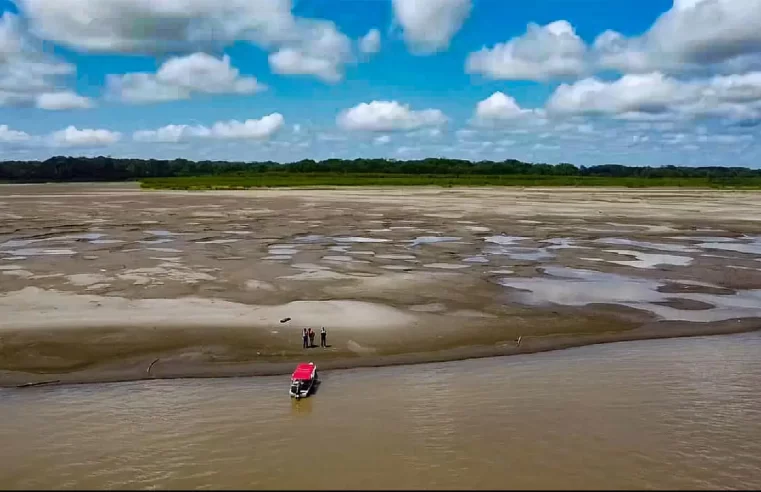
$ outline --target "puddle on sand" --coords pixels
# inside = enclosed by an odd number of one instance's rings
[[[548,305],[584,306],[590,304],[615,304],[648,311],[665,320],[704,322],[718,321],[737,318],[761,317],[761,290],[740,291],[733,295],[725,295],[694,293],[661,293],[657,289],[665,285],[665,282],[596,271],[553,266],[544,268],[545,276],[525,278],[500,278],[499,283],[504,286],[519,290],[512,295],[517,302],[528,305]],[[712,305],[710,309],[695,310],[681,309],[658,304],[670,298],[686,299]]]
[[[61,241],[84,240],[97,240],[101,238],[106,236],[106,234],[98,233],[83,233],[79,234],[76,234],[57,236],[42,239],[39,241]]]
[[[314,243],[319,242],[325,239],[325,236],[321,235],[306,235],[304,236],[294,237],[294,241],[310,243]]]
[[[683,241],[710,242],[716,243],[721,242],[727,242],[729,243],[736,242],[740,239],[737,238],[720,236],[673,236],[665,238],[668,239]]]
[[[268,255],[294,255],[299,253],[298,249],[286,247],[274,247],[270,246],[268,250]]]
[[[508,256],[510,259],[522,261],[539,261],[554,258],[555,255],[543,248],[538,248],[516,247],[511,248],[499,247],[493,247],[491,248],[485,248],[484,253],[491,255],[499,255]]]
[[[376,258],[380,259],[395,260],[416,260],[416,256],[412,255],[398,254],[382,254],[380,255],[376,255]]]
[[[750,242],[735,242],[731,243],[725,242],[705,242],[697,244],[697,246],[703,249],[730,251],[754,255],[761,255],[761,237],[748,237],[744,240]]]
[[[414,247],[425,244],[432,244],[448,242],[453,242],[458,241],[462,239],[461,237],[433,236],[421,236],[416,238],[410,243],[410,247]]]
[[[440,263],[432,263],[430,264],[426,264],[423,266],[428,268],[445,269],[461,269],[471,267],[467,264],[462,264]]]
[[[575,245],[575,241],[570,238],[551,238],[545,240],[539,241],[543,243],[548,243],[552,245],[545,248],[547,249],[590,249],[583,246],[579,246]]]
[[[699,252],[699,250],[691,246],[675,244],[639,241],[622,238],[610,237],[612,238],[601,238],[594,241],[598,243],[621,246],[629,246],[638,247],[646,249],[653,249],[663,251],[688,253],[693,252]]]
[[[148,247],[147,250],[152,251],[159,252],[176,253],[180,253],[183,251],[178,249],[172,248],[152,247]]]
[[[34,256],[57,255],[73,255],[77,253],[70,249],[54,249],[32,248],[21,248],[23,249],[11,250],[6,252],[15,256]]]
[[[484,233],[489,232],[492,230],[490,228],[483,226],[472,226],[470,225],[465,227],[468,231],[479,233]]]
[[[89,241],[90,244],[116,244],[125,242],[123,240],[113,239],[97,239]]]
[[[389,242],[389,239],[381,238],[357,237],[335,237],[334,240],[340,243],[382,243]]]
[[[347,251],[348,253],[351,248],[350,244],[345,246],[332,246],[328,247],[328,250],[334,252],[346,253]]]
[[[234,243],[240,241],[240,239],[211,239],[213,240],[203,241],[197,241],[196,244],[223,244]]]
[[[165,230],[148,230],[143,232],[145,232],[145,233],[160,237],[177,236],[181,235],[181,233],[176,233]]]
[[[269,261],[289,261],[292,259],[292,255],[270,255],[272,256],[267,256],[262,258],[262,260]]]
[[[464,258],[462,261],[466,263],[481,263],[481,264],[489,262],[488,258],[482,255],[477,255],[479,256],[475,256]]]
[[[331,261],[346,262],[350,262],[355,261],[353,257],[347,256],[337,255],[333,255],[331,256],[325,256],[321,258],[322,260]]]
[[[659,265],[689,266],[693,261],[693,257],[662,254],[656,254],[646,253],[630,250],[604,250],[607,252],[619,255],[635,257],[635,260],[606,260],[607,262],[629,267],[645,269],[652,269]]]
[[[32,239],[12,239],[0,244],[0,248],[18,248],[31,245],[31,244],[43,242],[67,241],[69,242],[77,240],[87,240],[94,241],[105,236],[105,234],[97,233],[85,233],[81,234],[66,235]]]
[[[1,244],[0,243],[0,248],[17,248],[27,246],[36,242],[42,241],[45,239],[17,239],[13,240],[9,240]]]
[[[484,241],[488,243],[492,243],[506,246],[513,245],[518,242],[528,239],[530,239],[527,237],[499,235],[484,238]]]
[[[141,244],[158,244],[172,242],[174,241],[174,239],[168,238],[160,238],[162,239],[146,240],[138,240],[137,242]]]

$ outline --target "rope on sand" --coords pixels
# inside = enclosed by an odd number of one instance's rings
[[[147,374],[150,375],[151,375],[151,370],[155,363],[156,364],[159,360],[159,358],[157,358],[151,362],[147,369]]]

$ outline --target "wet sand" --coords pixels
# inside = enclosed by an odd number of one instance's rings
[[[288,373],[296,360],[313,360],[326,368],[423,362],[541,351],[600,342],[752,331],[761,326],[761,193],[728,191],[573,189],[318,189],[193,192],[140,191],[135,185],[116,184],[0,185],[0,386],[49,381],[87,382],[158,378]],[[327,327],[329,348],[301,349],[301,328]]]

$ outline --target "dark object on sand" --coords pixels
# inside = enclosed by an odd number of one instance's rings
[[[23,388],[39,386],[46,385],[51,385],[55,384],[60,383],[60,380],[50,380],[52,381],[48,381],[34,382],[21,384],[16,386],[18,388]]]
[[[280,322],[283,323],[290,321],[292,319],[289,317],[287,317],[282,319],[281,318]]]

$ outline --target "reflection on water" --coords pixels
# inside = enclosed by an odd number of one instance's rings
[[[401,488],[746,488],[761,487],[761,334],[625,343],[583,348],[551,353],[417,366],[324,372],[318,395],[295,402],[287,396],[288,377],[209,380],[183,380],[5,390],[0,393],[0,486],[7,488]]]

